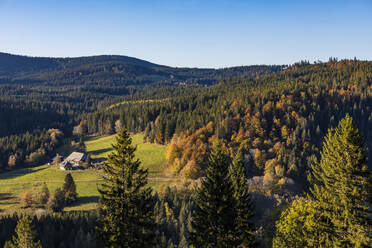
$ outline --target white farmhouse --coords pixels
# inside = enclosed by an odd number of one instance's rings
[[[79,152],[72,152],[64,161],[60,163],[60,169],[65,170],[75,169],[79,167],[85,162],[87,157],[86,154]]]

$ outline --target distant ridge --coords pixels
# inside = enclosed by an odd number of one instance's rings
[[[151,68],[165,67],[166,66],[159,65],[143,60],[132,57],[127,56],[115,55],[100,55],[94,56],[72,57],[36,57],[20,55],[16,55],[7,53],[0,52],[0,75],[5,74],[21,72],[31,72],[49,70],[58,70],[62,69],[71,68],[85,64],[100,63],[114,62],[123,63],[128,63],[134,65]]]
[[[264,65],[243,66],[219,69],[197,68],[179,68],[162,65],[160,65],[132,57],[116,55],[104,55],[77,57],[70,58],[36,57],[9,54],[0,52],[0,83],[19,84],[23,84],[46,83],[52,85],[68,84],[103,85],[112,84],[126,86],[133,85],[137,86],[154,84],[158,87],[163,85],[176,84],[199,85],[210,85],[216,83],[218,80],[229,77],[255,77],[274,72],[280,71],[283,67],[279,65],[270,66]]]

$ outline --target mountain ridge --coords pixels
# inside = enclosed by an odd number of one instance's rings
[[[79,84],[84,85],[98,85],[102,86],[109,85],[132,86],[154,85],[159,86],[179,84],[194,85],[211,85],[222,79],[229,77],[248,77],[252,78],[266,74],[282,70],[283,65],[258,65],[231,67],[218,69],[208,68],[184,68],[166,66],[157,64],[137,58],[119,55],[103,55],[67,58],[39,57],[34,57],[4,53],[0,53],[0,83],[15,84],[29,84],[46,83],[52,85],[75,85]]]

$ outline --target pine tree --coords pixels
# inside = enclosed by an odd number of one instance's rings
[[[315,247],[330,247],[327,243],[327,234],[317,228],[317,224],[321,219],[314,209],[315,204],[317,203],[307,198],[298,198],[291,203],[289,207],[282,212],[280,219],[276,224],[275,236],[273,240],[273,248],[291,247],[292,248]]]
[[[321,154],[321,160],[312,167],[313,171],[312,175],[309,179],[312,184],[311,193],[311,197],[318,203],[314,206],[323,221],[318,222],[318,229],[329,235],[327,244],[338,247],[364,247],[371,243],[371,238],[370,231],[372,230],[371,221],[371,212],[367,213],[370,206],[369,197],[371,193],[371,175],[367,165],[367,156],[365,155],[363,139],[354,125],[351,117],[347,114],[344,119],[340,121],[339,126],[335,129],[330,129],[326,137]]]
[[[61,188],[57,188],[54,194],[54,195],[51,196],[48,201],[47,204],[48,209],[49,209],[55,212],[62,212],[65,205],[65,195],[62,189]]]
[[[48,200],[50,196],[50,193],[48,188],[46,184],[47,183],[44,183],[40,193],[40,204],[44,205],[47,204]]]
[[[252,200],[250,195],[248,191],[248,186],[246,183],[245,176],[243,155],[241,151],[239,151],[229,169],[230,176],[233,186],[233,193],[236,203],[236,212],[237,216],[236,221],[236,225],[235,227],[238,234],[237,241],[240,247],[256,247],[254,232],[254,228],[251,220],[254,215],[254,209]]]
[[[220,146],[214,149],[214,150],[210,156],[208,163],[205,177],[200,188],[197,193],[195,209],[192,218],[192,225],[193,229],[190,235],[190,243],[195,247],[201,248],[204,247],[214,247],[218,248],[227,247],[237,247],[236,236],[236,231],[234,227],[236,218],[235,205],[235,199],[231,193],[233,190],[233,186],[229,176],[228,169],[230,161],[229,157],[223,153]]]
[[[313,163],[312,174],[309,178],[312,185],[310,189],[311,194],[304,199],[293,202],[289,208],[284,212],[276,225],[277,229],[273,247],[283,247],[283,244],[292,247],[369,247],[371,243],[371,213],[369,209],[370,205],[371,186],[370,182],[371,174],[367,166],[367,159],[363,147],[363,140],[358,130],[354,125],[351,117],[347,115],[339,124],[338,128],[329,130],[324,142],[320,162]]]
[[[63,190],[65,202],[66,205],[68,205],[76,201],[77,198],[76,185],[71,174],[69,172],[65,177],[65,181],[63,186]]]
[[[24,215],[18,222],[18,223],[15,229],[16,234],[12,237],[12,241],[7,241],[5,244],[4,248],[40,248],[42,247],[40,241],[35,241],[37,235],[35,230],[32,224],[32,219],[29,215]]]
[[[91,167],[92,159],[91,160],[91,155],[89,154],[88,153],[86,161],[86,165],[85,168],[87,168]]]
[[[118,134],[116,138],[116,144],[112,145],[115,151],[108,156],[108,160],[103,168],[105,176],[102,185],[98,188],[101,195],[99,209],[99,213],[98,236],[103,247],[152,247],[154,240],[154,201],[151,188],[147,186],[147,181],[148,171],[142,168],[139,160],[135,158],[135,154],[136,148],[131,145],[132,140],[126,130],[122,129]]]
[[[78,151],[81,152],[85,152],[86,148],[86,144],[85,144],[83,136],[81,136],[78,143]]]
[[[147,142],[149,138],[150,132],[150,123],[147,123],[144,133],[144,135],[143,142]]]

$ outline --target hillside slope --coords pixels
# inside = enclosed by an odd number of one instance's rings
[[[134,102],[118,105],[113,108],[102,110],[82,116],[89,133],[108,133],[116,123],[120,123],[131,131],[145,131],[146,138],[151,142],[169,145],[166,154],[168,161],[168,168],[176,174],[193,179],[203,176],[209,153],[216,142],[223,142],[225,150],[233,157],[238,150],[244,151],[248,177],[265,177],[266,184],[271,185],[273,191],[280,189],[287,182],[293,180],[306,188],[306,176],[315,158],[319,156],[324,136],[329,128],[335,127],[347,113],[352,117],[364,137],[367,154],[372,155],[372,62],[346,60],[315,64],[299,63],[282,72],[253,79],[227,79],[214,86],[206,88],[185,90],[184,94],[165,101],[147,102]],[[368,166],[372,168],[371,159]]]
[[[64,181],[64,178],[67,173],[71,173],[77,185],[78,199],[73,205],[65,208],[66,211],[75,210],[88,210],[95,209],[99,196],[97,189],[97,185],[102,180],[101,171],[95,169],[64,171],[53,165],[43,165],[35,167],[14,170],[3,173],[0,173],[0,213],[15,210],[20,208],[20,198],[24,192],[28,192],[36,196],[45,182],[48,186],[49,190],[53,193],[57,187],[61,187]],[[149,169],[149,185],[158,191],[160,185],[171,185],[177,182],[177,178],[167,177],[163,172],[165,160],[165,146],[161,145],[145,143],[143,141],[143,134],[136,134],[132,136],[133,141],[133,145],[137,146],[136,157],[140,160],[143,167]],[[96,161],[105,160],[108,154],[112,152],[112,144],[115,143],[115,135],[100,137],[90,136],[86,142],[86,152],[91,155],[92,159]],[[66,156],[70,153],[63,152],[59,153]]]
[[[213,84],[219,79],[228,77],[241,76],[255,77],[261,75],[281,70],[282,66],[247,66],[219,69],[177,68],[160,65],[132,57],[113,55],[105,55],[85,57],[67,58],[32,57],[0,53],[0,83],[36,84],[45,83],[49,85],[83,84],[94,85],[147,85],[155,84],[158,86],[175,83],[200,84]]]

